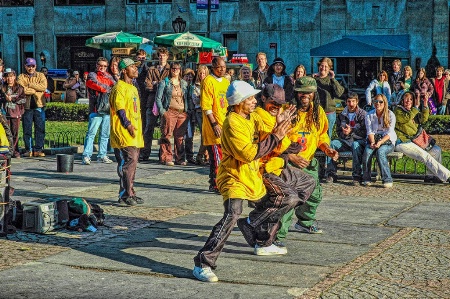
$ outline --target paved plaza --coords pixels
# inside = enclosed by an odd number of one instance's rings
[[[205,241],[213,225],[221,218],[223,211],[221,196],[207,192],[209,167],[191,166],[166,167],[157,163],[155,155],[149,163],[139,163],[136,177],[136,188],[138,195],[146,200],[146,204],[133,207],[119,206],[117,202],[118,182],[115,164],[95,163],[81,166],[81,159],[77,155],[73,173],[56,173],[56,155],[44,157],[12,160],[12,186],[16,189],[12,198],[23,202],[48,197],[85,197],[88,201],[100,204],[107,214],[105,225],[95,233],[61,230],[42,235],[19,231],[0,240],[1,298],[233,298],[450,298],[450,188],[448,184],[425,184],[420,181],[396,179],[392,189],[383,189],[380,182],[371,187],[353,187],[350,179],[333,184],[323,184],[324,198],[317,215],[323,235],[308,235],[292,231],[287,235],[288,255],[263,257],[255,256],[236,227],[218,261],[217,275],[220,281],[214,284],[202,283],[192,277],[193,257]],[[243,214],[247,214],[251,210],[246,207]]]

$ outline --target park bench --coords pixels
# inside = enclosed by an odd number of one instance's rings
[[[387,156],[389,163],[391,169],[397,169],[397,162],[404,157],[404,154],[400,152],[394,152],[396,151],[389,153]],[[347,162],[348,162],[352,160],[352,152],[350,151],[342,151],[344,152],[339,152],[339,157],[338,164],[340,163],[343,165],[344,171],[351,170],[351,168],[347,168]],[[321,169],[325,170],[325,160],[326,156],[323,151],[317,150],[314,156],[318,159],[319,163],[320,163]],[[374,169],[377,174],[376,177],[378,181],[381,177],[377,164],[378,163],[374,163]],[[321,170],[321,177],[325,175],[324,174]]]

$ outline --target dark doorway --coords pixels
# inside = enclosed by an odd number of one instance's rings
[[[101,50],[85,46],[85,40],[92,36],[64,36],[62,37],[57,37],[57,65],[59,69],[64,69],[71,68],[74,70],[78,70],[80,73],[94,71],[96,63],[97,58],[103,55],[103,50]]]

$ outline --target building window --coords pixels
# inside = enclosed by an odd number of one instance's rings
[[[171,3],[174,1],[170,0],[127,0],[127,4],[141,4],[158,3]]]
[[[105,5],[105,0],[55,0],[55,6],[59,6],[76,5]]]
[[[36,59],[36,57],[34,57],[34,43],[33,36],[19,36],[20,50],[19,48],[20,54],[20,64],[22,68],[21,72],[23,72],[23,64],[25,63],[26,59],[30,57]]]
[[[0,7],[5,6],[34,6],[34,0],[0,0]]]
[[[228,55],[228,61],[230,61],[233,55],[238,53],[238,47],[237,34],[224,34],[223,37],[223,42],[224,40],[223,46],[227,47]]]

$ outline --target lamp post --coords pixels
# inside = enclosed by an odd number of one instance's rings
[[[186,21],[179,16],[173,21],[172,22],[172,27],[175,33],[179,33],[184,32],[184,31],[186,27]]]
[[[44,52],[42,52],[38,55],[40,55],[40,59],[43,67],[47,66],[46,65],[46,57]]]

